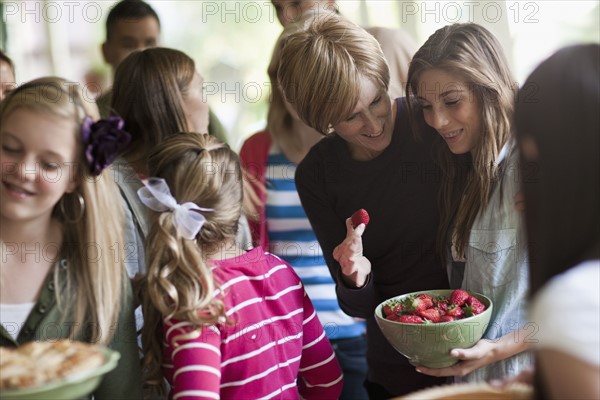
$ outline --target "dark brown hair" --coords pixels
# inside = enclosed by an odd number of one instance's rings
[[[520,90],[515,109],[516,136],[521,148],[521,170],[526,209],[525,214],[530,260],[531,295],[535,295],[551,278],[585,261],[600,258],[600,164],[600,119],[597,111],[600,107],[600,46],[596,44],[571,46],[560,50],[545,61],[533,71]],[[535,369],[535,399],[549,398],[539,368]],[[535,143],[534,158],[527,157],[524,145]]]
[[[151,48],[140,51],[132,52],[116,69],[111,106],[115,113],[123,118],[125,122],[125,129],[132,134],[132,140],[124,156],[135,154],[141,158],[146,159],[150,150],[170,135],[179,132],[188,130],[187,123],[183,107],[184,96],[193,79],[195,72],[195,64],[193,60],[181,51],[165,48]]]
[[[526,206],[526,221],[529,244],[532,295],[552,277],[588,259],[599,258],[600,228],[600,119],[597,111],[600,107],[600,45],[591,44],[564,48],[546,60],[531,73],[519,92],[515,116],[517,139],[521,145],[525,139],[533,139],[538,153],[536,159],[527,159],[522,151],[521,169]]]

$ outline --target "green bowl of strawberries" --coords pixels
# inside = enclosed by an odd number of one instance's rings
[[[448,289],[446,290],[431,290],[409,293],[391,298],[378,305],[375,310],[376,321],[387,340],[395,349],[409,359],[410,364],[421,365],[430,368],[444,368],[456,364],[458,360],[450,356],[450,351],[455,348],[470,348],[482,338],[488,327],[493,307],[492,301],[487,297],[479,293]]]

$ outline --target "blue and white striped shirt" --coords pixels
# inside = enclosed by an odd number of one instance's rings
[[[270,252],[278,256],[291,265],[302,281],[329,339],[337,339],[355,337],[361,335],[365,329],[365,322],[358,322],[341,310],[336,297],[335,285],[325,261],[321,249],[302,206],[297,192],[294,177],[296,169],[296,165],[288,160],[281,150],[273,143],[269,151],[266,173],[266,217],[267,221]]]

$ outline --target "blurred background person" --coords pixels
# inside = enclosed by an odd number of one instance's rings
[[[137,190],[143,186],[143,181],[148,175],[148,156],[153,149],[169,136],[182,132],[192,131],[206,134],[209,122],[208,106],[203,95],[203,78],[196,69],[194,61],[183,52],[172,49],[156,47],[131,53],[118,67],[115,76],[111,108],[115,113],[123,118],[125,128],[132,136],[132,140],[115,163],[114,168],[117,182],[131,210],[136,231],[141,244],[148,233],[147,208],[138,200]],[[244,248],[252,244],[246,219],[242,215],[237,244]],[[140,265],[140,272],[144,273],[146,266]],[[142,264],[144,259],[141,254],[143,247],[139,247]]]
[[[149,4],[141,0],[122,0],[113,7],[109,13],[106,22],[106,39],[101,48],[103,57],[106,63],[110,65],[114,74],[118,66],[132,51],[159,46],[160,40],[161,26],[159,16]],[[209,110],[209,118],[208,133],[227,143],[228,138],[225,129],[214,113]],[[112,90],[108,90],[96,100],[102,116],[109,115],[111,111],[110,107],[112,94]]]
[[[600,119],[597,111],[600,107],[600,46],[595,43],[564,48],[550,57],[534,70],[521,88],[516,106],[516,131],[521,154],[521,169],[530,258],[532,303],[530,320],[539,328],[532,338],[536,356],[536,399],[600,399],[600,325],[598,317],[600,313],[600,198]]]
[[[14,65],[11,59],[4,52],[0,50],[0,101],[2,101],[8,93],[12,90],[16,88],[16,81]]]

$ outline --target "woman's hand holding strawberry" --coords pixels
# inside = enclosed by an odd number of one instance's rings
[[[371,271],[371,263],[363,254],[362,235],[367,227],[363,222],[354,229],[352,225],[351,218],[346,219],[347,235],[343,242],[336,247],[333,252],[334,259],[340,264],[341,268],[342,276],[348,286],[360,287],[364,286]]]

